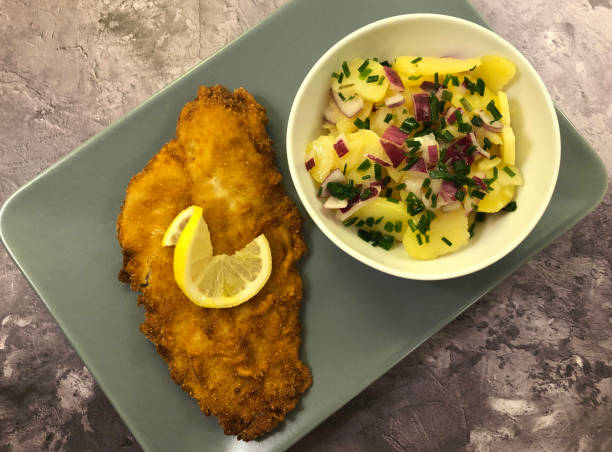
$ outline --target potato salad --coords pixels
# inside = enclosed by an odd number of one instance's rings
[[[516,73],[515,64],[501,56],[490,55],[471,59],[399,56],[393,62],[358,58],[345,62],[331,74],[329,98],[323,113],[325,133],[307,145],[305,166],[318,186],[318,196],[324,208],[334,212],[336,218],[366,241],[387,251],[400,241],[411,258],[432,259],[455,251],[467,245],[477,226],[489,214],[516,211],[515,189],[523,183],[520,171],[515,165],[515,138],[511,125],[508,99],[503,89]]]

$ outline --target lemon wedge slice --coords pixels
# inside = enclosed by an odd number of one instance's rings
[[[162,239],[162,246],[175,246],[177,243],[181,233],[187,224],[190,218],[192,217],[195,206],[190,206],[179,213],[174,219],[170,225],[167,229]]]
[[[262,233],[243,248],[232,255],[223,254],[214,256],[208,227],[202,216],[202,207],[191,206],[191,215],[182,230],[176,243],[173,266],[175,280],[182,291],[191,301],[202,307],[215,308],[226,308],[236,306],[250,299],[262,289],[271,274],[272,260],[269,243]],[[175,224],[177,231],[184,221],[178,219],[189,209],[186,209],[177,216],[168,229],[167,233]]]

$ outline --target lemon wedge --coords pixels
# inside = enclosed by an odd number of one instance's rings
[[[166,232],[170,237],[175,234],[167,232],[174,227],[176,231],[181,230],[176,244],[173,267],[175,280],[182,291],[191,301],[202,307],[215,308],[227,308],[239,305],[250,299],[262,289],[271,274],[272,262],[270,247],[266,237],[262,234],[255,238],[242,249],[231,255],[222,254],[214,256],[208,227],[202,215],[202,207],[192,206],[179,213]],[[186,224],[184,222],[188,209],[192,209]]]
[[[195,206],[190,206],[179,213],[174,219],[170,225],[167,229],[162,239],[162,246],[175,246],[177,243],[181,233],[187,224],[189,220],[192,216]]]

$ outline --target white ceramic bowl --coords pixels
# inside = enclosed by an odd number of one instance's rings
[[[560,162],[560,134],[554,107],[545,86],[532,66],[513,46],[491,31],[473,23],[449,16],[426,14],[412,14],[392,17],[372,23],[350,34],[331,48],[319,59],[306,76],[295,97],[288,121],[287,142],[288,161],[293,181],[303,204],[316,224],[330,240],[353,257],[378,270],[405,278],[424,280],[438,280],[462,276],[479,270],[499,260],[520,244],[535,226],[545,211],[554,190]],[[358,57],[377,57],[390,60],[401,55],[477,57],[488,54],[498,54],[506,57],[517,65],[516,77],[505,89],[508,95],[513,128],[516,136],[516,164],[523,174],[525,184],[518,188],[515,197],[518,207],[515,212],[489,216],[485,222],[478,225],[474,236],[466,247],[454,253],[428,261],[415,260],[408,255],[400,243],[390,251],[372,246],[359,238],[354,228],[347,228],[334,218],[334,213],[322,207],[322,203],[317,197],[316,185],[305,168],[305,150],[307,143],[323,133],[322,114],[328,98],[330,74],[338,69],[343,61]]]

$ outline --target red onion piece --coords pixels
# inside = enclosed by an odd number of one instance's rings
[[[392,164],[378,157],[373,154],[367,154],[366,157],[371,160],[382,165],[383,166],[388,167]]]
[[[500,120],[495,121],[491,115],[486,112],[482,110],[478,112],[478,115],[481,119],[483,124],[482,125],[483,128],[491,132],[497,133],[501,132],[503,128],[503,124]]]
[[[330,196],[330,192],[327,188],[327,184],[330,182],[345,182],[345,177],[342,171],[336,168],[336,169],[331,170],[327,177],[322,181],[321,186],[321,197],[326,197]]]
[[[387,141],[381,139],[380,142],[387,155],[391,161],[394,168],[397,168],[404,158],[405,157],[403,149],[394,143]]]
[[[345,101],[341,99],[336,91],[330,90],[335,103],[343,114],[348,117],[353,117],[363,108],[364,102],[360,96],[356,95],[353,99]]]
[[[402,81],[398,74],[391,68],[387,66],[383,66],[387,80],[389,81],[390,87],[393,90],[400,91],[404,91],[404,86]]]
[[[386,141],[391,142],[399,146],[403,146],[405,142],[409,135],[400,130],[397,126],[391,125],[386,129],[381,138],[381,139]]]
[[[428,94],[423,93],[413,94],[413,101],[415,112],[415,116],[417,121],[431,121],[431,109]]]
[[[439,157],[438,146],[434,145],[431,145],[427,147],[427,154],[426,152],[428,166],[437,163]]]
[[[487,186],[483,180],[477,176],[473,176],[472,178],[475,183],[484,191],[488,191],[488,187]]]
[[[407,171],[409,172],[416,173],[427,173],[425,162],[423,158],[419,158]]]
[[[420,86],[421,89],[425,91],[431,92],[435,90],[436,89],[435,86],[434,82],[428,81],[423,81]]]
[[[450,107],[445,114],[445,119],[448,124],[452,124],[456,122],[457,120],[456,114],[455,114],[457,110],[463,115],[464,112],[462,108],[460,108]]]
[[[333,146],[339,158],[343,157],[345,155],[349,152],[349,150],[344,140],[343,139],[339,139]]]
[[[346,208],[348,204],[348,200],[347,199],[341,200],[332,196],[327,199],[323,205],[324,208],[331,209],[337,209]]]
[[[315,162],[314,158],[311,158],[305,162],[305,166],[307,170],[309,170],[315,167]]]
[[[453,182],[447,181],[443,181],[439,193],[443,200],[447,202],[455,201],[456,199],[455,195],[457,191],[457,187]]]
[[[380,189],[373,187],[375,188],[371,188],[371,192],[367,199],[361,200],[359,195],[352,199],[348,201],[348,205],[344,208],[339,209],[336,214],[336,218],[341,221],[343,221],[352,216],[355,212],[361,208],[366,204],[372,201],[378,197],[380,193]]]
[[[385,99],[385,105],[390,108],[393,108],[398,107],[404,104],[405,100],[404,96],[400,93],[397,93],[397,94],[390,96]]]

